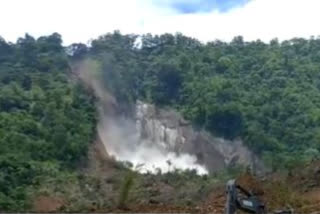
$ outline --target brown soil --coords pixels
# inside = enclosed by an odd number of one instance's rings
[[[320,186],[307,188],[303,184],[299,189],[295,189],[291,186],[297,185],[298,181],[292,180],[292,183],[288,183],[284,180],[269,181],[268,179],[264,179],[264,181],[259,180],[248,174],[244,174],[237,179],[237,183],[254,193],[258,195],[268,208],[268,211],[283,209],[289,208],[289,207],[293,208],[296,213],[311,213],[320,210]],[[201,202],[196,206],[177,206],[159,203],[153,203],[150,201],[140,204],[130,205],[127,208],[111,210],[106,210],[92,209],[93,212],[114,212],[118,213],[131,212],[140,213],[144,212],[161,213],[186,213],[184,212],[193,213],[223,213],[226,199],[225,194],[225,186],[219,186],[214,189],[205,201]],[[35,201],[34,206],[34,210],[38,212],[50,212],[59,211],[64,205],[64,201],[58,198],[40,196]]]
[[[318,175],[320,167],[320,162],[317,162],[305,167],[302,174],[295,174],[295,176],[284,177],[277,174],[271,175],[263,179],[258,179],[248,174],[244,174],[237,178],[237,183],[246,189],[257,195],[265,204],[269,211],[290,209],[291,208],[297,213],[310,213],[320,211],[320,187]],[[224,213],[225,197],[225,187],[219,187],[212,191],[206,202],[202,204],[200,210],[209,213]],[[305,179],[301,179],[301,177],[305,177]]]
[[[222,187],[218,187],[213,190],[206,201],[201,205],[201,212],[204,213],[223,213],[224,211],[225,204],[226,200],[225,193],[225,187],[224,187],[220,186]]]
[[[237,183],[249,191],[257,195],[265,204],[269,212],[274,210],[285,209],[290,207],[294,209],[295,213],[310,213],[320,211],[320,161],[318,161],[292,171],[289,175],[277,174],[275,173],[259,179],[247,173],[245,173],[237,178]],[[120,213],[129,212],[142,213],[142,212],[157,213],[224,213],[225,201],[226,201],[225,186],[221,185],[214,188],[206,199],[194,206],[175,206],[166,202],[162,202],[149,200],[136,204],[130,204],[126,209],[118,209],[106,210],[92,206],[92,212],[115,212]],[[89,151],[89,166],[86,167],[85,172],[91,174],[97,174],[98,178],[106,179],[115,173],[115,161],[109,158],[104,149],[101,141],[97,141]],[[67,205],[64,200],[56,197],[40,196],[34,200],[34,211],[39,212],[57,212]],[[170,194],[173,190],[161,183],[153,183],[152,187],[163,195]],[[101,184],[101,188],[108,188]]]
[[[62,199],[53,197],[45,196],[38,196],[34,201],[33,208],[34,206],[34,211],[39,212],[55,212],[60,210],[64,205],[64,203]]]

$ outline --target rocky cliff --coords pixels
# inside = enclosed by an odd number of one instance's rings
[[[137,101],[135,119],[138,136],[142,143],[152,144],[162,151],[172,152],[178,155],[181,154],[188,154],[196,157],[196,162],[205,166],[208,170],[212,172],[220,170],[226,167],[238,164],[252,167],[253,163],[255,163],[261,167],[261,164],[248,148],[244,146],[242,141],[239,139],[232,141],[226,140],[222,138],[213,137],[208,133],[204,131],[198,131],[194,130],[191,124],[183,118],[180,114],[173,110],[163,109],[156,108],[154,105],[148,104],[141,101]]]
[[[240,139],[231,141],[215,137],[204,131],[198,131],[177,112],[171,109],[163,109],[141,101],[137,101],[133,107],[128,107],[118,104],[116,100],[106,89],[101,83],[98,77],[94,75],[95,65],[92,61],[87,61],[78,65],[74,69],[77,76],[93,91],[97,98],[97,109],[99,113],[98,134],[99,142],[102,142],[108,154],[118,160],[131,162],[135,168],[141,171],[151,171],[156,172],[160,170],[164,172],[175,168],[180,169],[196,169],[200,175],[208,172],[215,172],[233,165],[254,166],[255,164],[259,170],[263,168],[261,163],[243,143]]]

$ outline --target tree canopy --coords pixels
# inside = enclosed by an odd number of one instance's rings
[[[308,39],[296,38],[281,42],[275,39],[268,43],[258,41],[247,42],[240,36],[236,37],[230,42],[215,41],[204,44],[194,39],[178,34],[166,34],[158,36],[146,35],[123,35],[118,32],[114,32],[93,40],[92,45],[87,51],[86,57],[94,58],[101,62],[105,84],[122,102],[130,102],[141,99],[160,105],[173,107],[179,110],[199,128],[203,128],[216,135],[231,139],[239,137],[243,139],[246,144],[268,162],[276,167],[289,167],[290,163],[308,160],[319,157],[320,145],[319,137],[320,129],[319,111],[320,107],[320,38],[312,38]],[[310,157],[310,148],[314,154]]]
[[[287,168],[320,157],[320,38],[305,39],[297,38],[280,42],[276,38],[269,43],[258,41],[247,42],[240,36],[235,38],[230,42],[214,41],[205,44],[181,34],[145,35],[124,35],[117,31],[94,39],[89,46],[79,43],[63,48],[61,36],[56,33],[36,39],[27,34],[15,43],[7,42],[0,36],[0,210],[11,211],[24,210],[28,205],[27,196],[31,189],[40,184],[42,178],[73,171],[80,162],[87,157],[88,145],[94,138],[94,131],[96,123],[95,99],[76,79],[70,68],[71,63],[88,58],[95,60],[101,65],[101,76],[106,88],[126,107],[140,99],[162,106],[167,106],[177,109],[199,129],[204,129],[216,135],[230,139],[240,138],[268,164],[275,169]]]
[[[78,84],[68,76],[69,70],[68,60],[59,33],[35,39],[29,35],[19,39],[16,44],[8,43],[0,38],[0,170],[0,210],[20,210],[28,206],[26,196],[28,187],[36,184],[42,176],[49,175],[53,169],[58,170],[72,169],[81,159],[86,158],[87,147],[94,135],[95,121],[95,109],[92,97]]]

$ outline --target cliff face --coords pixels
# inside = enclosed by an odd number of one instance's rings
[[[139,101],[132,107],[119,106],[115,99],[103,86],[98,78],[92,71],[95,67],[93,62],[88,61],[79,65],[75,72],[79,77],[95,94],[97,98],[97,109],[99,113],[99,122],[97,126],[98,136],[99,142],[102,142],[109,156],[113,156],[117,160],[130,162],[141,171],[151,171],[156,172],[160,170],[163,172],[176,168],[181,169],[195,169],[201,174],[218,171],[229,166],[237,164],[248,166],[257,165],[258,170],[263,168],[259,161],[254,156],[243,144],[241,140],[229,141],[221,138],[217,138],[204,131],[196,131],[189,122],[184,119],[179,113],[171,109],[162,109],[150,104]],[[124,114],[122,109],[128,109]]]
[[[143,143],[150,144],[160,149],[161,151],[172,152],[178,155],[181,154],[189,154],[195,157],[197,163],[205,166],[208,170],[212,172],[220,170],[226,167],[238,164],[246,166],[252,166],[254,162],[260,167],[262,167],[257,159],[248,148],[244,146],[242,140],[237,140],[231,141],[220,138],[213,137],[208,133],[204,131],[195,131],[190,123],[183,118],[180,114],[172,110],[159,109],[153,105],[145,103],[141,101],[137,101],[135,118],[138,137]]]

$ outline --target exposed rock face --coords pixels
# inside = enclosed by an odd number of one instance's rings
[[[106,154],[101,152],[102,156],[113,157],[117,160],[122,161],[128,161],[132,163],[134,167],[143,165],[143,169],[138,171],[150,171],[155,172],[159,169],[163,172],[175,168],[183,170],[186,169],[196,169],[199,174],[203,174],[209,171],[213,172],[235,164],[241,164],[247,166],[256,165],[257,170],[263,168],[259,161],[254,165],[252,160],[259,160],[244,146],[241,140],[230,141],[212,136],[208,133],[204,131],[196,131],[189,122],[184,120],[180,114],[172,110],[163,109],[157,108],[153,105],[138,101],[134,108],[127,106],[120,106],[112,95],[105,88],[94,72],[97,66],[93,61],[88,60],[73,66],[74,73],[93,91],[98,99],[97,108],[99,115],[99,121],[97,125],[97,143],[106,150]],[[131,114],[134,109],[135,115]]]
[[[152,105],[137,100],[136,109],[136,128],[140,139],[144,142],[158,147],[162,150],[169,152],[173,152],[178,155],[187,153],[196,157],[199,164],[205,165],[208,170],[212,172],[220,170],[228,166],[238,164],[246,166],[252,166],[255,161],[259,168],[261,164],[248,148],[244,146],[241,140],[237,140],[231,141],[220,138],[213,137],[208,133],[204,131],[195,131],[190,123],[184,120],[180,114],[172,110],[159,109]]]

